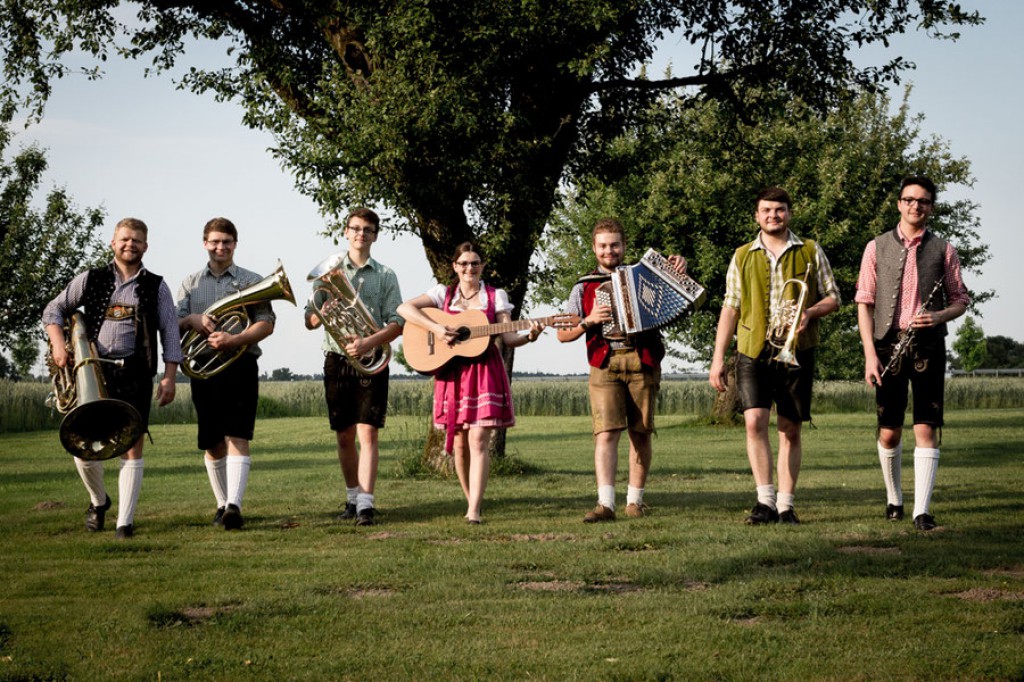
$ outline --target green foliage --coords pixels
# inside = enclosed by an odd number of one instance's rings
[[[659,430],[645,496],[651,515],[592,526],[580,522],[595,498],[589,418],[526,417],[509,434],[509,449],[539,471],[536,475],[492,478],[486,494],[483,526],[467,526],[458,482],[399,478],[397,460],[418,438],[423,417],[395,418],[381,434],[381,471],[376,490],[381,525],[367,530],[336,520],[344,492],[332,434],[320,418],[272,420],[259,425],[246,501],[246,530],[227,533],[210,525],[214,504],[198,452],[190,451],[194,426],[157,426],[146,448],[146,474],[131,542],[116,542],[111,527],[96,535],[81,528],[87,500],[73,465],[49,433],[0,437],[0,522],[4,529],[0,678],[7,680],[245,679],[250,680],[761,680],[800,679],[1015,680],[1024,672],[1023,547],[1019,520],[1024,410],[949,411],[932,510],[943,527],[926,535],[883,518],[885,495],[874,447],[874,414],[821,415],[803,437],[805,455],[796,500],[802,526],[749,528],[741,522],[755,499],[740,429],[699,427],[691,417],[667,417]],[[116,505],[116,463],[108,463],[106,481]],[[625,456],[617,478],[620,504],[625,486]],[[905,461],[904,486],[910,493],[912,464]]]
[[[188,46],[195,38],[220,40],[236,63],[230,68],[192,67],[181,81],[183,87],[242,103],[247,124],[273,132],[278,143],[274,152],[295,175],[299,189],[315,199],[329,219],[336,221],[354,203],[379,203],[396,210],[403,228],[419,234],[436,275],[444,273],[454,245],[475,238],[490,258],[486,279],[508,290],[517,310],[525,299],[531,260],[567,174],[581,173],[601,162],[606,147],[660,91],[678,91],[688,97],[729,101],[755,112],[797,96],[820,110],[841,100],[851,87],[894,81],[909,64],[896,55],[881,65],[858,68],[850,58],[854,48],[888,44],[889,37],[915,27],[954,38],[953,29],[982,22],[980,17],[947,0],[793,0],[783,3],[735,3],[677,0],[534,2],[436,0],[240,3],[233,0],[143,1],[130,5],[136,16],[130,18],[117,1],[1,0],[6,101],[26,102],[39,116],[54,79],[70,73],[84,53],[101,61],[113,53],[151,58],[157,71],[189,62]],[[636,73],[651,57],[656,41],[672,30],[696,52],[693,73],[653,81]]]
[[[4,158],[13,137],[6,125],[0,125],[0,350],[12,350],[15,375],[26,376],[35,361],[38,341],[41,337],[41,315],[46,303],[58,293],[75,274],[103,259],[106,250],[95,234],[105,217],[99,208],[79,210],[63,188],[54,188],[42,199],[43,209],[37,209],[34,204],[47,164],[44,151],[34,146],[20,150],[9,162]]]
[[[667,97],[650,110],[645,121],[618,139],[614,147],[621,168],[645,168],[643,173],[628,171],[609,178],[591,176],[567,197],[565,208],[557,213],[543,252],[547,283],[536,290],[536,300],[552,303],[563,300],[581,269],[580,260],[592,260],[590,230],[598,216],[619,215],[629,232],[629,258],[637,258],[649,247],[687,256],[689,272],[710,292],[704,308],[685,320],[673,336],[691,349],[684,358],[702,363],[710,362],[729,261],[735,249],[757,236],[753,200],[760,188],[776,184],[786,188],[794,200],[792,228],[796,234],[818,240],[829,259],[841,291],[842,309],[824,319],[817,363],[820,378],[859,378],[863,363],[856,324],[855,285],[865,243],[899,221],[896,203],[900,178],[911,172],[930,175],[940,188],[940,199],[948,188],[973,185],[969,161],[953,156],[946,141],[920,133],[921,116],[909,115],[907,92],[896,114],[890,114],[890,100],[885,94],[865,92],[821,116],[797,99],[753,123],[745,122],[729,107],[713,102],[696,103]],[[966,271],[977,271],[988,258],[988,248],[978,237],[977,205],[966,199],[943,200],[936,208],[930,227],[956,244]],[[974,303],[989,298],[987,292],[973,292]]]
[[[1011,368],[1024,368],[1024,344],[1005,336],[992,336],[986,338],[986,354],[988,359],[987,366],[992,369]]]
[[[955,367],[970,372],[987,365],[987,345],[983,330],[976,322],[972,316],[967,316],[960,326],[956,338],[952,344],[952,348],[955,354]]]

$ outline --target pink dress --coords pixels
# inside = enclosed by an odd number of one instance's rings
[[[500,352],[495,344],[491,343],[483,354],[475,358],[456,358],[443,367],[435,377],[434,406],[434,422],[436,428],[447,430],[445,452],[452,453],[455,430],[466,430],[472,427],[514,427],[515,420],[509,379],[504,366]],[[495,288],[484,284],[487,295],[487,306],[484,311],[490,324],[496,322],[495,301]],[[462,311],[450,307],[455,287],[449,287],[445,297],[443,311],[450,314],[458,314]]]

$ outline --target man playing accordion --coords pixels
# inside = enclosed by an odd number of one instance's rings
[[[561,342],[571,342],[585,335],[588,361],[590,365],[589,390],[595,440],[595,468],[598,492],[598,504],[584,516],[584,523],[615,521],[615,479],[618,457],[618,444],[623,430],[628,431],[630,446],[626,515],[635,518],[645,515],[643,494],[652,459],[651,435],[654,431],[654,413],[661,375],[660,363],[666,353],[660,332],[652,329],[614,340],[605,338],[602,327],[613,319],[612,307],[597,303],[598,288],[608,281],[613,271],[622,264],[626,242],[623,225],[615,218],[603,218],[594,225],[592,247],[598,263],[597,269],[580,279],[571,291],[566,312],[581,317],[579,326],[569,329],[559,329],[556,334]],[[680,273],[685,272],[685,260],[673,255],[668,262]]]

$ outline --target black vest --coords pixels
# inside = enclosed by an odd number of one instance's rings
[[[139,301],[135,314],[135,349],[134,354],[147,360],[151,375],[155,375],[157,368],[157,352],[156,333],[159,327],[158,306],[158,295],[162,277],[144,270],[138,276],[138,287],[137,292]],[[90,269],[86,283],[83,304],[87,330],[90,341],[96,342],[115,287],[114,265]]]
[[[895,315],[901,289],[905,261],[908,251],[903,245],[897,230],[893,229],[876,238],[876,290],[874,312],[874,338],[881,341],[896,323]],[[916,251],[918,280],[917,284],[920,301],[924,302],[939,279],[945,277],[945,256],[948,242],[926,230]],[[937,311],[946,308],[946,295],[944,287],[940,287],[928,306],[928,310]],[[920,335],[945,337],[947,333],[946,323],[941,323],[932,329],[918,330]]]

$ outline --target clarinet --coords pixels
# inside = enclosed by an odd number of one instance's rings
[[[903,360],[911,353],[915,339],[916,330],[913,326],[899,332],[897,341],[889,361],[880,375],[880,379],[888,373],[897,375],[901,369]],[[922,304],[915,315],[920,315],[926,310],[932,299],[944,282],[944,275],[939,277],[928,296]]]

